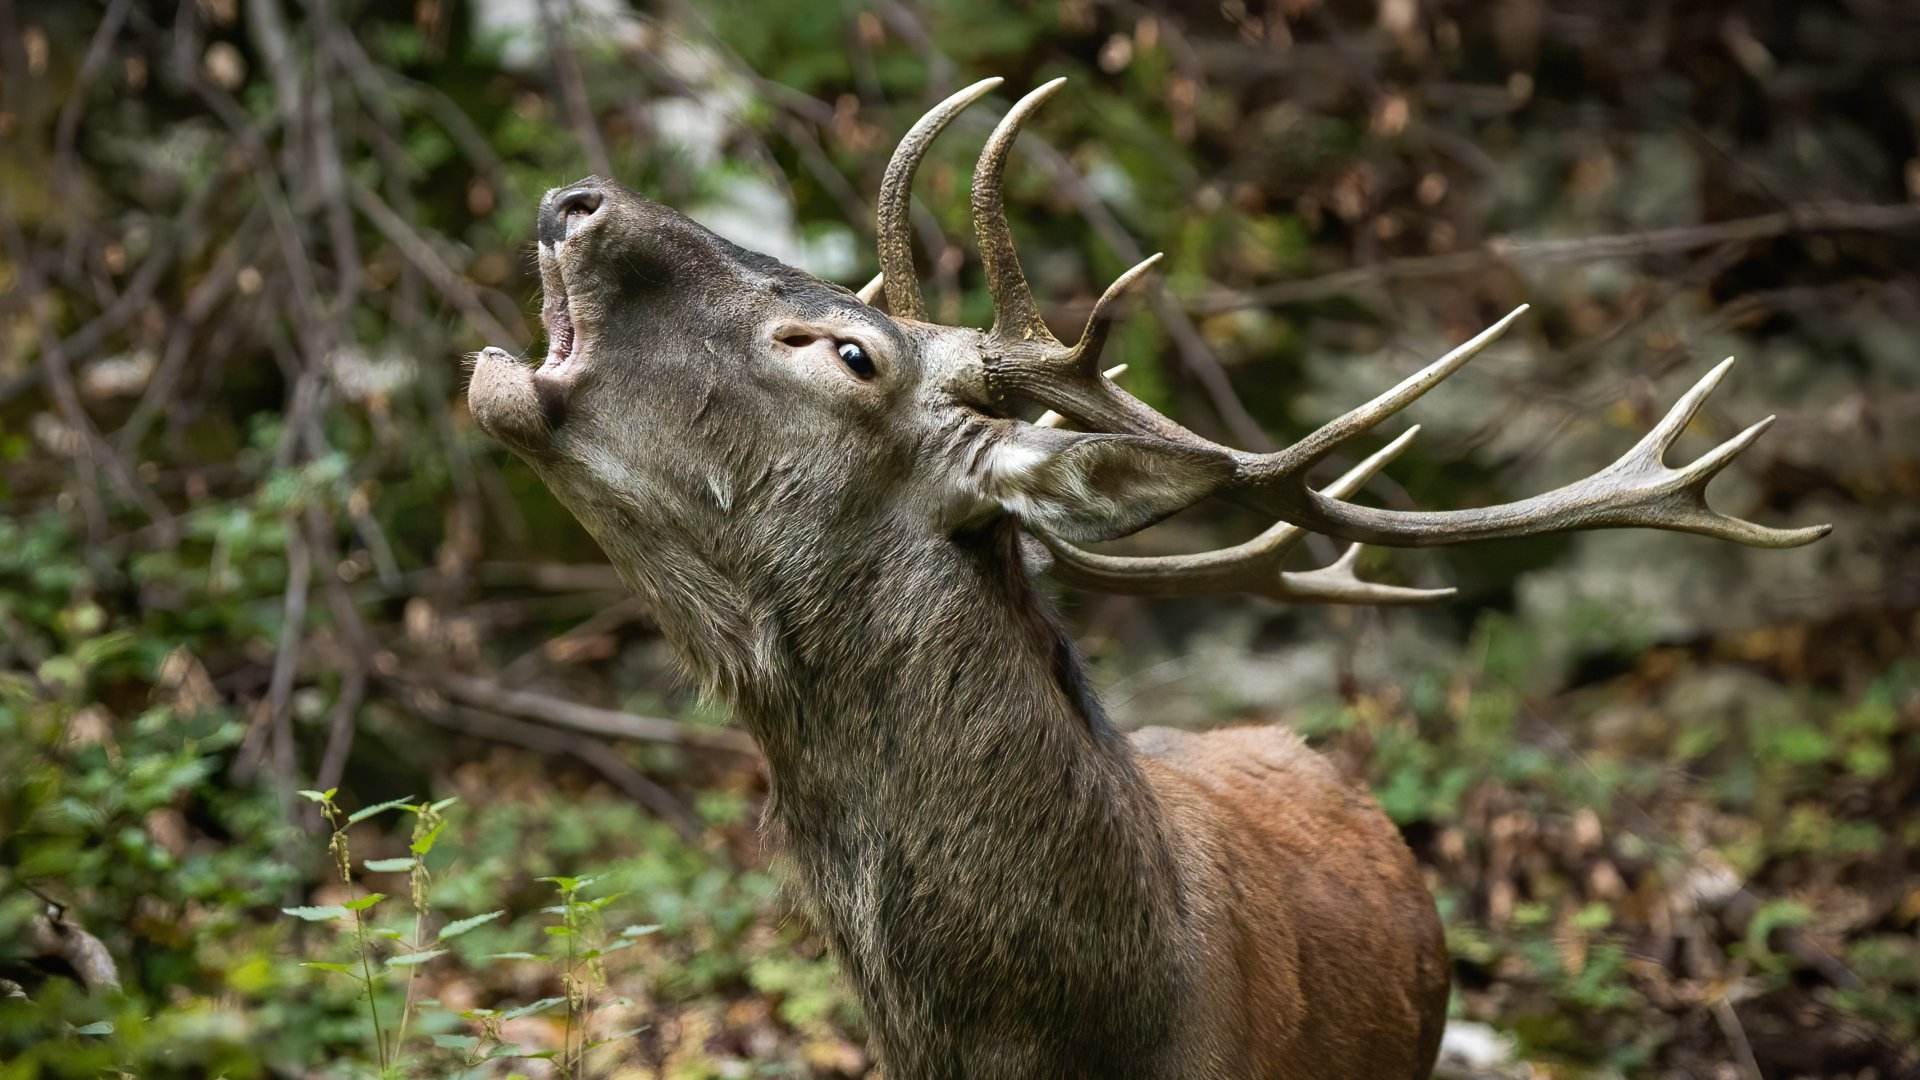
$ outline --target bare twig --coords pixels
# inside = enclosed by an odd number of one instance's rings
[[[538,9],[542,30],[568,117],[591,171],[600,176],[611,177],[613,169],[588,98],[583,75],[569,37],[572,6],[567,0],[538,0]]]
[[[74,378],[71,365],[44,309],[34,304],[32,312],[43,340],[39,363],[55,405],[90,466],[82,474],[81,501],[86,514],[90,536],[96,542],[105,538],[106,510],[91,470],[100,470],[161,529],[162,536],[171,541],[170,512],[138,478],[133,468],[101,435],[84,409]],[[0,213],[6,224],[5,242],[23,290],[39,294],[46,287],[22,233],[10,214]]]
[[[323,48],[315,51],[316,74],[311,97],[315,185],[326,208],[330,248],[336,273],[333,315],[343,334],[350,333],[350,319],[358,297],[363,270],[354,227],[353,212],[344,190],[344,163],[334,122],[331,52]],[[333,36],[333,18],[330,0],[313,0],[309,6],[322,41]]]
[[[601,740],[507,717],[480,709],[458,706],[435,707],[429,704],[419,710],[432,722],[468,734],[513,744],[542,753],[567,755],[598,772],[609,783],[674,826],[684,838],[691,839],[699,833],[699,822],[683,802],[666,789],[622,761],[614,749]]]
[[[736,729],[695,727],[664,718],[639,715],[584,705],[535,691],[507,688],[487,679],[450,673],[423,678],[400,674],[386,676],[391,681],[436,689],[459,701],[488,710],[534,720],[593,735],[669,744],[692,749],[718,750],[745,756],[758,756],[757,746],[749,735]]]
[[[364,700],[368,682],[365,670],[356,665],[349,667],[343,675],[341,689],[330,716],[329,733],[315,781],[319,790],[329,790],[339,785],[350,757],[356,731],[359,707]]]
[[[1216,290],[1188,300],[1187,310],[1207,314],[1250,307],[1322,300],[1405,281],[1470,275],[1498,263],[1546,265],[1678,253],[1727,244],[1822,232],[1890,232],[1920,228],[1920,205],[1814,204],[1774,213],[1724,222],[1570,239],[1494,239],[1473,251],[1397,259],[1302,280],[1239,291]]]
[[[114,438],[115,445],[124,453],[134,453],[155,419],[174,403],[171,399],[194,343],[194,331],[208,318],[234,285],[241,269],[254,254],[254,246],[246,241],[257,223],[260,211],[256,206],[244,216],[232,242],[224,245],[213,266],[189,292],[162,356],[141,397]]]
[[[133,321],[146,307],[169,270],[184,257],[190,240],[200,234],[215,193],[227,188],[225,171],[209,179],[187,202],[177,215],[170,242],[160,242],[134,273],[125,288],[91,320],[64,339],[42,338],[42,353],[56,344],[65,356],[85,359],[91,355],[111,336]],[[0,383],[0,405],[37,387],[45,373],[43,366],[37,366]],[[33,295],[37,290],[26,288],[24,280],[19,292],[24,295]]]
[[[600,609],[584,620],[521,654],[500,670],[508,678],[517,678],[532,671],[540,658],[556,659],[572,645],[602,635],[608,634],[628,624],[646,618],[647,608],[639,597],[629,597]]]
[[[71,93],[61,110],[57,119],[54,146],[54,169],[62,187],[69,187],[75,180],[73,173],[75,144],[86,109],[89,87],[112,55],[113,44],[125,22],[131,5],[128,0],[111,0],[89,44]]]
[[[273,734],[272,745],[274,767],[281,785],[290,787],[295,778],[296,760],[291,718],[291,696],[304,634],[304,625],[311,587],[312,571],[311,551],[298,522],[290,518],[286,521],[288,573],[283,602],[283,617],[269,689],[268,702]]]
[[[471,284],[453,270],[426,239],[417,232],[373,191],[358,183],[350,181],[349,190],[353,203],[399,251],[476,329],[486,341],[524,343],[530,336],[523,321],[511,330],[483,305]]]
[[[1712,1004],[1712,1011],[1718,1024],[1733,1050],[1734,1059],[1743,1080],[1765,1080],[1743,1025],[1729,1000],[1723,995],[1716,998]]]

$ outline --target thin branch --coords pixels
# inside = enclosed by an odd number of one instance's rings
[[[1712,1013],[1734,1052],[1735,1063],[1739,1069],[1742,1080],[1765,1080],[1743,1025],[1731,1004],[1723,994],[1712,1002]]]
[[[511,330],[487,310],[470,284],[446,263],[432,245],[370,189],[355,181],[349,181],[349,193],[354,204],[418,271],[490,342],[520,344],[530,339],[524,323]]]
[[[760,752],[750,736],[736,729],[696,727],[665,718],[633,714],[576,703],[535,691],[508,688],[483,678],[448,673],[422,679],[404,673],[387,674],[389,681],[428,687],[476,707],[533,720],[593,735],[675,745],[690,749],[716,750],[756,758]]]
[[[103,471],[123,495],[140,507],[159,528],[166,542],[172,541],[171,512],[139,479],[131,465],[106,442],[86,412],[74,380],[71,363],[54,330],[49,316],[42,305],[30,305],[31,315],[43,340],[39,364],[57,410],[80,445],[81,454],[91,468]],[[0,213],[5,223],[4,249],[8,251],[20,280],[20,287],[31,295],[43,292],[46,287],[24,236],[10,214]],[[104,538],[107,518],[96,481],[89,470],[82,477],[81,501],[87,517],[90,536],[96,543]]]
[[[567,12],[558,9],[565,0],[537,0],[539,19],[563,103],[590,170],[598,176],[611,177],[614,172],[591,105],[577,57],[569,40],[568,16],[572,14],[572,3],[566,2]]]
[[[187,239],[203,235],[201,228],[217,192],[227,190],[228,173],[224,168],[195,192],[174,219],[173,242],[160,242],[135,271],[124,290],[94,318],[64,339],[42,338],[44,351],[55,344],[66,356],[85,359],[95,352],[111,335],[120,331],[144,311],[169,270],[187,254]],[[39,366],[0,382],[0,405],[37,387],[45,373]],[[26,296],[34,292],[23,287],[15,291]]]
[[[514,744],[543,754],[564,754],[593,769],[616,788],[672,825],[685,838],[691,840],[699,833],[699,821],[679,798],[620,759],[614,748],[601,740],[503,716],[484,710],[456,705],[435,707],[429,704],[419,709],[429,721],[468,735]]]
[[[316,787],[324,791],[339,786],[351,753],[357,730],[358,710],[364,700],[368,682],[365,669],[353,664],[343,673],[341,689],[330,716],[328,738],[315,779]]]
[[[1822,232],[1892,232],[1920,228],[1920,204],[1812,204],[1785,211],[1722,222],[1571,239],[1492,239],[1477,250],[1398,259],[1306,279],[1239,291],[1215,290],[1190,299],[1185,306],[1189,312],[1208,314],[1254,307],[1323,300],[1404,281],[1466,276],[1484,271],[1490,263],[1548,265],[1679,253],[1727,244]]]
[[[290,517],[286,519],[288,575],[283,601],[283,616],[272,674],[269,682],[268,705],[272,735],[272,758],[277,778],[283,787],[290,787],[296,778],[295,746],[291,718],[291,696],[304,634],[304,626],[311,589],[313,562],[311,552],[298,521]]]

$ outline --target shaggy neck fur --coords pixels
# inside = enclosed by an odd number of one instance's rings
[[[624,568],[698,672],[734,707],[768,755],[774,793],[768,816],[796,863],[799,892],[859,991],[891,1078],[1152,1076],[1184,977],[1177,968],[1184,917],[1177,870],[1162,813],[1123,736],[1110,727],[1086,687],[1073,649],[1021,572],[1014,529],[1003,522],[959,541],[910,528],[880,531],[864,549],[823,558],[799,537],[774,547],[791,556],[728,559],[723,547],[622,532],[610,545]]]

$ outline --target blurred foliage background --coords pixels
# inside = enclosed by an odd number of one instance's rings
[[[747,244],[852,286],[873,273],[871,198],[893,141],[931,101],[986,73],[1025,87],[1073,76],[1016,150],[1009,193],[1030,276],[1061,328],[1143,251],[1167,250],[1167,273],[1113,346],[1135,391],[1209,435],[1255,449],[1302,434],[1524,301],[1535,310],[1501,345],[1411,411],[1426,432],[1369,496],[1391,506],[1469,506],[1543,490],[1608,462],[1714,361],[1743,359],[1679,450],[1693,454],[1771,411],[1779,425],[1715,485],[1719,505],[1770,524],[1837,523],[1830,540],[1795,552],[1757,552],[1681,535],[1610,533],[1373,556],[1380,579],[1461,586],[1457,600],[1423,610],[1282,609],[1255,602],[1063,597],[1110,706],[1124,724],[1294,723],[1374,789],[1419,855],[1446,916],[1456,968],[1448,1076],[1920,1077],[1920,10],[1900,1],[1310,0],[814,3],[587,0],[0,0],[0,995],[0,1076],[821,1076],[865,1075],[861,1019],[816,940],[779,897],[777,865],[753,828],[765,783],[749,744],[678,682],[664,647],[587,539],[522,466],[476,433],[462,401],[464,353],[536,344],[532,216],[542,190],[588,172],[609,174]],[[966,242],[966,174],[1002,99],[955,124],[921,174],[916,232],[936,317],[984,323],[989,308]],[[1138,537],[1128,550],[1185,550],[1249,535],[1264,524],[1212,507]],[[348,811],[408,800],[352,825],[342,850],[306,788]]]

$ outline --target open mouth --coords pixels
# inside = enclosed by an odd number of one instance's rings
[[[579,340],[562,276],[556,266],[543,275],[544,292],[542,314],[548,337],[548,352],[538,371],[542,376],[567,376],[579,367],[585,344]]]

